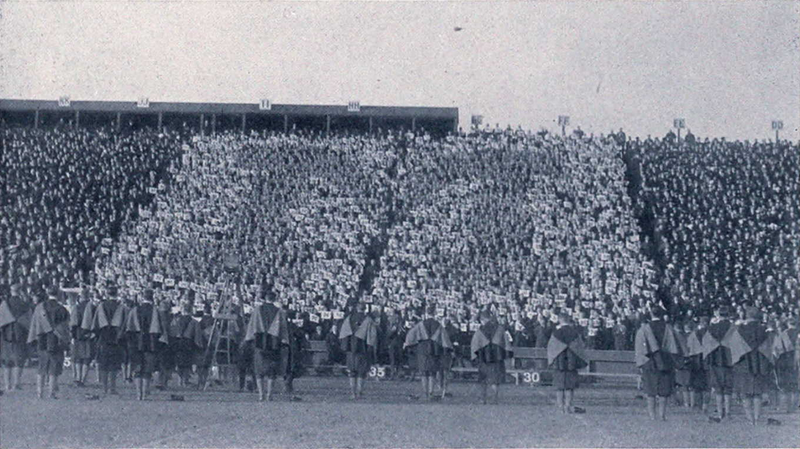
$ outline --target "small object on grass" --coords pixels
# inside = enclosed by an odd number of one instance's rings
[[[408,396],[409,400],[419,400],[420,397],[416,395],[411,394],[411,395]]]
[[[638,393],[635,397],[635,399],[639,400],[643,400],[645,399],[643,395],[639,394]]]
[[[299,402],[303,400],[301,397],[297,396],[291,396],[290,399],[290,401],[295,402]]]
[[[100,398],[100,396],[96,394],[92,394],[88,393],[84,395],[87,400],[99,400]]]
[[[710,416],[708,420],[709,422],[714,423],[719,423],[721,422],[721,418],[714,416]]]
[[[779,420],[771,418],[768,418],[767,423],[767,425],[776,426],[778,426],[782,424]]]
[[[573,413],[579,414],[583,414],[587,411],[583,408],[579,407],[575,406],[577,407],[573,407]]]
[[[182,395],[172,394],[169,398],[173,401],[185,401],[185,397]]]

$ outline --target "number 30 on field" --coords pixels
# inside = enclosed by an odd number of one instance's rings
[[[538,383],[541,381],[539,372],[525,372],[523,376],[523,381],[526,383]]]

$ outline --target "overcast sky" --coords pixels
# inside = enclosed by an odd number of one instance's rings
[[[562,2],[230,2],[2,2],[0,10],[0,98],[54,99],[67,94],[74,100],[132,100],[144,95],[155,101],[257,102],[264,97],[275,103],[343,104],[356,99],[365,105],[458,106],[464,127],[472,114],[483,114],[490,123],[556,128],[556,115],[565,114],[585,130],[598,133],[623,127],[632,135],[663,135],[676,117],[686,117],[687,126],[697,135],[747,139],[771,137],[770,121],[776,117],[785,121],[784,137],[800,139],[800,1],[607,2],[587,1]]]

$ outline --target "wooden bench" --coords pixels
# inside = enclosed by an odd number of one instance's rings
[[[636,381],[638,387],[641,388],[641,377],[635,364],[633,351],[609,351],[587,350],[586,355],[589,360],[589,365],[578,373],[582,376],[593,378],[604,378]],[[514,356],[507,364],[507,373],[515,379],[515,383],[519,384],[525,373],[537,372],[542,373],[547,373],[547,353],[545,348],[515,347],[512,348]],[[323,341],[312,341],[304,357],[304,364],[309,368],[335,371],[339,368],[343,370],[344,366],[327,364],[328,356],[327,344]],[[451,372],[462,374],[475,374],[479,371],[474,367],[452,367]],[[525,364],[534,364],[536,367],[526,367]]]

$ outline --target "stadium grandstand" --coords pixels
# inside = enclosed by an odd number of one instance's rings
[[[219,104],[91,102],[1,100],[4,165],[9,168],[3,207],[3,290],[17,284],[30,295],[52,283],[67,288],[85,287],[130,300],[147,290],[176,311],[188,305],[199,314],[220,305],[224,283],[233,283],[239,308],[274,297],[284,302],[296,324],[310,337],[316,330],[327,335],[338,317],[359,301],[400,323],[414,323],[428,304],[466,335],[476,327],[479,310],[490,309],[514,330],[518,345],[542,346],[559,313],[568,312],[580,325],[591,348],[629,350],[641,317],[655,304],[667,306],[674,320],[693,320],[720,305],[757,305],[775,321],[797,317],[798,247],[798,147],[787,142],[727,142],[723,140],[629,139],[621,132],[606,136],[558,135],[510,129],[456,133],[457,109],[366,107],[349,113],[346,106],[314,106]],[[221,262],[232,255],[243,264],[232,276]],[[736,172],[747,167],[763,167],[752,176]]]
[[[278,131],[301,130],[330,133],[340,131],[365,132],[376,132],[382,129],[411,130],[423,129],[434,135],[442,135],[458,130],[458,108],[362,106],[356,102],[346,105],[306,105],[272,104],[267,100],[252,104],[238,103],[186,103],[138,101],[134,102],[112,101],[72,101],[64,97],[57,101],[0,99],[0,119],[8,124],[20,124],[34,127],[52,127],[61,124],[135,131],[144,128],[157,130],[166,127],[174,130],[185,129],[200,133],[236,130],[243,131]]]

